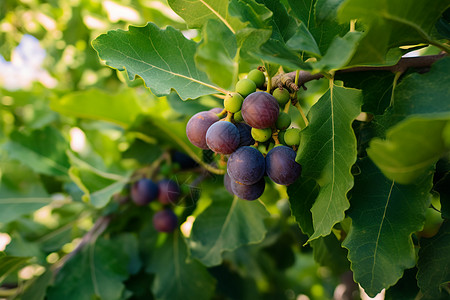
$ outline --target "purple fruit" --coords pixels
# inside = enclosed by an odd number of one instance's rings
[[[179,185],[175,182],[171,180],[165,179],[162,180],[157,183],[159,188],[158,201],[161,203],[165,205],[167,204],[179,202],[178,201],[181,195],[181,191]]]
[[[134,183],[131,188],[131,196],[134,203],[139,206],[143,206],[149,204],[151,201],[155,200],[158,196],[159,189],[157,184],[151,180],[146,178],[142,178]]]
[[[213,124],[208,130],[206,134],[206,142],[208,146],[213,152],[223,154],[230,154],[234,152],[237,148],[240,140],[239,131],[235,125],[230,122],[226,121],[221,121]]]
[[[241,123],[237,123],[234,125],[238,128],[240,137],[239,146],[240,147],[245,146],[249,146],[254,144],[255,142],[251,134],[251,126],[247,125],[249,124]]]
[[[153,219],[153,224],[155,229],[160,232],[165,232],[167,233],[172,232],[177,228],[178,224],[178,219],[177,217],[172,210],[168,209],[164,209],[164,210],[158,212],[154,214]]]
[[[265,188],[265,182],[264,178],[261,178],[257,183],[250,185],[244,185],[234,181],[231,182],[231,186],[234,194],[238,197],[245,200],[255,200],[259,198],[263,193]]]
[[[296,153],[293,149],[286,146],[277,146],[270,150],[266,156],[265,160],[266,162],[266,171],[269,178],[277,184],[286,185],[292,184],[301,174],[301,165],[295,161]]]
[[[264,176],[265,170],[265,160],[263,155],[256,149],[248,146],[244,146],[239,148],[232,154],[231,154],[227,163],[227,172],[233,180],[246,185],[254,184],[260,180]]]
[[[264,92],[254,92],[246,97],[243,103],[241,111],[243,118],[247,124],[254,128],[261,129],[269,128],[273,126],[277,120],[279,113],[279,105],[277,101],[271,94]]]
[[[231,185],[233,180],[231,178],[226,172],[224,175],[224,185],[229,193],[233,195],[234,195],[233,190],[232,192],[232,187]]]
[[[206,133],[210,126],[216,122],[219,121],[219,117],[213,112],[209,111],[204,111],[196,114],[189,120],[186,126],[186,134],[190,142],[197,147],[204,149],[208,149],[208,146],[206,142]]]

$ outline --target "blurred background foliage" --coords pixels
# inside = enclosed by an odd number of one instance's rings
[[[183,102],[175,94],[157,100],[139,79],[129,81],[127,76],[102,64],[91,46],[91,40],[111,29],[126,29],[128,25],[144,25],[150,21],[163,28],[170,25],[182,31],[185,36],[199,41],[198,31],[187,28],[183,20],[170,9],[165,1],[137,0],[114,1],[88,0],[2,0],[0,6],[0,252],[0,298],[43,299],[52,280],[49,274],[64,256],[74,250],[99,217],[112,211],[124,218],[109,229],[111,240],[120,233],[132,240],[139,236],[142,248],[151,243],[146,236],[151,212],[130,207],[120,210],[110,197],[122,189],[133,172],[150,164],[163,153],[175,149],[189,150],[200,158],[203,154],[185,142],[184,127],[189,117],[199,111],[222,105],[219,100],[211,97]],[[242,247],[231,253],[226,253],[222,264],[208,270],[217,281],[215,299],[254,299],[255,293],[266,299],[308,299],[298,295],[316,299],[331,299],[342,271],[319,266],[313,259],[311,248],[300,246],[307,240],[291,217],[285,189],[269,185],[262,199],[272,216],[265,221],[268,232],[262,244]],[[139,271],[128,277],[122,299],[151,299],[150,286],[153,278],[138,267]],[[197,215],[210,205],[213,190],[223,189],[222,177],[210,175],[202,182],[200,198],[190,199],[198,208],[188,206],[184,215]],[[326,82],[313,82],[301,100],[310,105],[326,90]],[[174,173],[170,166],[164,176],[174,176],[187,186],[200,175],[194,173]],[[298,112],[292,111],[294,122],[301,120]],[[52,295],[59,295],[55,288]]]

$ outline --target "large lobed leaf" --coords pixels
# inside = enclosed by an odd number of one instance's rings
[[[152,250],[152,257],[147,268],[147,272],[155,274],[155,279],[152,286],[152,290],[155,297],[159,300],[186,299],[187,300],[206,300],[211,298],[215,285],[215,281],[204,266],[196,260],[189,257],[188,249],[184,237],[177,231],[167,236],[163,244]]]
[[[203,26],[203,41],[198,47],[195,59],[199,68],[203,71],[207,73],[211,81],[226,89],[231,89],[234,84],[237,77],[238,67],[238,63],[234,59],[237,53],[237,43],[236,38],[232,32],[222,23],[216,20],[210,20]]]
[[[424,296],[424,299],[448,299],[450,296],[450,254],[450,222],[445,221],[436,236],[429,239],[422,239],[420,242],[421,247],[419,251],[418,269],[419,269],[417,276],[418,284]]]
[[[409,119],[388,130],[386,140],[375,138],[370,143],[370,148],[366,149],[369,156],[388,178],[402,184],[414,183],[416,179],[426,172],[429,168],[439,160],[448,150],[443,140],[443,131],[447,123],[445,120]]]
[[[183,0],[169,0],[168,3],[173,10],[184,19],[189,27],[196,28],[200,28],[204,26],[207,21],[213,19],[218,20],[228,27],[233,33],[245,26],[237,17],[231,15],[228,8],[229,4],[228,1],[216,0],[195,0],[191,1]]]
[[[422,43],[436,43],[432,36],[435,23],[449,4],[448,0],[438,0],[431,2],[427,0],[403,0],[395,1],[375,0],[371,1],[359,0],[347,0],[338,8],[338,17],[341,22],[348,22],[353,19],[363,20],[367,27],[365,36],[359,45],[355,55],[351,63],[352,65],[361,64],[385,63],[387,53],[390,48],[405,45],[412,45]]]
[[[62,268],[57,275],[53,286],[48,289],[47,299],[64,299],[68,300],[75,299],[111,299],[109,300],[121,299],[125,288],[123,281],[129,277],[128,265],[130,261],[130,254],[123,251],[116,244],[122,240],[108,240],[100,238],[89,243],[78,253],[67,262]]]
[[[356,139],[350,123],[359,115],[362,100],[361,91],[337,86],[332,84],[328,90],[311,109],[308,115],[310,122],[309,126],[302,131],[302,141],[297,156],[297,160],[303,167],[302,176],[314,178],[321,187],[317,198],[311,209],[313,220],[314,232],[310,238],[312,240],[322,236],[326,236],[330,233],[333,226],[344,219],[344,212],[350,207],[346,194],[353,186],[353,177],[350,171],[356,160]]]
[[[430,171],[412,185],[401,185],[385,177],[369,159],[365,159],[357,163],[361,173],[355,177],[355,185],[352,191],[351,207],[347,214],[353,219],[348,235],[342,245],[350,251],[348,255],[354,275],[355,281],[361,285],[369,296],[373,297],[383,289],[394,285],[403,274],[404,270],[413,267],[415,263],[415,252],[413,242],[411,237],[412,233],[422,229],[425,219],[425,212],[431,201],[429,192],[432,186],[432,175]]]
[[[30,257],[25,257],[9,256],[4,253],[5,252],[0,252],[0,283],[2,283],[7,277],[7,276],[23,267],[25,265],[30,261]]]
[[[259,242],[263,240],[267,231],[263,220],[269,216],[269,214],[263,205],[257,201],[247,201],[232,197],[227,193],[221,191],[213,194],[214,203],[204,210],[196,219],[193,226],[190,239],[190,244],[193,256],[200,260],[204,265],[209,266],[219,265],[222,261],[222,255],[224,251],[231,251],[236,249],[241,246]]]
[[[330,6],[320,3],[325,1],[311,0],[288,0],[293,13],[305,26],[314,38],[317,44],[320,53],[325,54],[333,40],[338,36],[342,36],[347,32],[349,28],[347,24],[339,24],[336,19],[335,10],[334,6]]]
[[[37,173],[45,174],[53,176],[67,176],[69,165],[68,158],[66,154],[69,144],[58,130],[52,127],[46,127],[41,130],[36,130],[29,133],[24,133],[17,131],[11,133],[9,141],[3,145],[3,149],[7,152],[10,158],[19,161],[33,170]]]
[[[193,41],[186,39],[181,32],[169,26],[165,29],[160,29],[155,24],[149,23],[144,27],[138,27],[130,26],[128,31],[120,30],[113,30],[99,36],[91,43],[97,52],[100,58],[106,61],[109,66],[121,70],[126,69],[130,80],[137,75],[142,78],[155,95],[160,96],[168,95],[173,88],[183,99],[199,97],[203,95],[212,94],[218,91],[224,93],[225,91],[211,84],[206,74],[200,71],[195,65],[194,56],[198,45]]]
[[[449,81],[448,69],[450,68],[450,59],[446,58],[435,63],[427,74],[412,74],[399,83],[394,92],[391,105],[382,116],[375,118],[381,136],[386,130],[386,140],[378,138],[372,140],[367,151],[369,156],[387,177],[401,183],[411,183],[424,172],[449,150],[449,146],[445,141],[445,127],[450,117],[450,102],[445,100],[450,93],[450,85],[442,84],[442,80]]]
[[[136,93],[133,89],[129,89],[113,94],[103,91],[95,89],[81,91],[67,94],[59,99],[52,99],[51,104],[51,109],[65,115],[81,118],[99,120],[103,120],[115,123],[125,128],[129,127],[134,121],[138,114],[142,113],[142,108],[139,103]]]

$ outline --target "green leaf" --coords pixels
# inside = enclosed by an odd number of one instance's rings
[[[271,30],[265,29],[245,28],[238,31],[236,35],[237,42],[239,50],[239,55],[242,60],[252,63],[259,64],[262,62],[258,56],[259,55],[254,55],[255,50],[260,48],[262,44],[266,42],[270,38],[271,34]]]
[[[229,4],[228,1],[216,0],[196,0],[192,1],[184,0],[168,0],[170,7],[185,20],[188,26],[194,28],[200,28],[204,26],[208,20],[213,19],[218,20],[228,27],[233,33],[244,27],[243,23],[229,13],[228,8]]]
[[[448,149],[444,143],[442,136],[444,128],[447,123],[447,120],[432,120],[413,118],[400,123],[387,131],[386,139],[375,138],[371,140],[369,148],[367,150],[368,155],[383,173],[388,178],[402,184],[409,184],[415,182],[417,178],[421,176],[429,170]]]
[[[310,64],[303,62],[299,53],[297,53],[288,48],[285,43],[279,40],[273,39],[271,38],[261,46],[259,52],[255,52],[255,56],[259,57],[264,60],[270,62],[278,64],[292,69],[296,69],[311,70]]]
[[[412,268],[405,271],[402,278],[393,286],[386,290],[385,297],[386,300],[415,300],[419,293],[419,289],[417,285],[417,281],[416,277],[417,273],[417,268]]]
[[[354,119],[359,115],[362,97],[361,91],[339,87],[333,84],[330,88],[309,111],[308,116],[311,124],[301,132],[302,142],[297,154],[297,160],[302,166],[302,176],[314,178],[320,186],[319,194],[311,210],[313,218],[314,232],[309,241],[313,240],[321,236],[326,236],[330,233],[333,226],[344,219],[344,212],[350,207],[346,195],[353,185],[353,177],[350,171],[356,160],[356,139],[351,126]]]
[[[84,193],[82,197],[83,200],[91,203],[94,207],[99,208],[104,207],[109,201],[114,194],[122,190],[124,186],[128,181],[128,177],[117,174],[105,172],[94,167],[83,161],[71,153],[71,158],[73,166],[70,170],[69,175],[72,180]]]
[[[328,267],[334,274],[339,275],[349,270],[350,266],[349,262],[347,259],[347,250],[342,248],[341,244],[334,234],[331,234],[325,237],[321,237],[311,242],[311,247],[313,248],[313,252],[314,260],[322,266]]]
[[[146,85],[158,96],[168,95],[172,89],[176,90],[182,99],[193,98],[217,92],[227,92],[211,84],[206,74],[198,70],[195,64],[194,57],[197,47],[196,43],[185,38],[181,32],[169,26],[165,29],[160,29],[155,24],[149,23],[144,27],[138,27],[130,26],[128,31],[120,30],[113,30],[99,36],[91,43],[101,59],[105,60],[110,67],[120,70],[126,69],[130,80],[137,75],[144,80]]]
[[[51,109],[65,115],[88,119],[99,120],[103,120],[115,123],[125,128],[129,127],[134,121],[138,114],[142,113],[142,109],[134,89],[126,89],[120,92],[112,94],[107,92],[96,89],[81,91],[70,93],[65,95],[61,98],[51,100]]]
[[[258,0],[258,2],[263,3],[272,13],[272,18],[270,23],[273,31],[272,38],[278,39],[282,41],[286,41],[290,39],[295,32],[297,28],[297,23],[293,17],[289,15],[287,10],[283,3],[279,0]]]
[[[69,174],[71,178],[84,193],[82,197],[83,201],[91,203],[94,207],[99,208],[104,207],[110,200],[112,196],[116,193],[121,191],[128,180],[125,178],[118,180],[113,180],[102,176],[88,169],[73,167],[70,170]]]
[[[127,268],[130,258],[126,252],[121,251],[121,248],[116,245],[117,241],[100,238],[86,244],[79,253],[66,262],[57,275],[53,286],[48,289],[47,299],[64,299],[69,300],[74,299],[93,299],[97,298],[104,299],[122,299],[122,294],[125,289],[123,281],[128,278],[128,273]]]
[[[53,199],[46,197],[17,197],[12,198],[0,198],[0,222],[4,224],[8,223],[22,216],[33,212],[51,203]]]
[[[339,24],[335,18],[329,18],[317,21],[316,15],[318,15],[316,6],[318,1],[314,0],[288,0],[294,15],[305,25],[316,41],[321,53],[326,53],[336,36],[342,36],[348,32],[349,28],[348,24]]]
[[[450,118],[450,101],[443,101],[450,93],[450,86],[445,84],[441,84],[442,81],[450,81],[450,75],[448,71],[450,68],[450,58],[443,58],[433,64],[430,71],[424,74],[415,73],[407,76],[396,86],[393,98],[391,105],[382,116],[376,118],[377,123],[380,124],[379,129],[383,131],[408,118],[414,117],[439,120]]]
[[[357,164],[361,171],[355,178],[355,184],[352,192],[351,207],[348,213],[352,220],[352,224],[347,237],[342,245],[350,251],[348,255],[355,279],[364,289],[369,296],[373,297],[383,289],[394,285],[403,274],[404,270],[413,267],[415,263],[415,254],[413,242],[411,237],[412,233],[422,229],[425,219],[425,212],[430,203],[431,199],[429,192],[432,186],[432,176],[431,171],[421,178],[413,185],[401,185],[386,178],[369,159],[364,159]]]
[[[297,30],[293,36],[287,41],[286,45],[293,50],[298,51],[303,51],[313,56],[317,57],[321,57],[321,53],[316,41],[309,31],[306,27],[302,21],[299,25]]]
[[[37,278],[33,280],[33,281],[29,287],[27,288],[23,294],[22,299],[33,300],[44,300],[46,296],[46,292],[49,285],[50,285],[53,278],[53,272],[49,269],[47,269],[44,273]]]
[[[3,148],[8,154],[11,159],[16,159],[36,172],[53,176],[66,176],[69,168],[69,164],[66,152],[69,145],[60,132],[52,127],[46,127],[41,130],[33,131],[29,133],[24,133],[17,131],[11,133],[9,141],[3,145]]]
[[[233,59],[236,55],[237,51],[237,45],[236,38],[232,32],[222,23],[216,20],[209,20],[203,28],[203,42],[198,46],[195,60],[199,68],[206,73],[207,73],[212,82],[226,89],[234,89],[233,86],[237,77],[238,65]]]
[[[377,115],[382,115],[390,103],[395,74],[389,71],[382,71],[370,72],[364,71],[366,72],[341,72],[336,75],[335,79],[344,81],[345,86],[363,90],[362,91],[363,95],[363,102],[362,111],[371,113]]]
[[[264,207],[259,201],[247,201],[236,198],[233,199],[229,194],[225,193],[221,190],[212,195],[213,203],[200,214],[196,219],[193,225],[190,238],[190,245],[193,256],[208,267],[218,265],[222,262],[222,253],[226,251],[232,251],[243,245],[257,243],[263,240],[267,231],[263,221],[270,215]]]
[[[328,21],[332,21],[336,20],[337,15],[337,11],[339,7],[345,0],[317,0],[315,6],[315,11],[316,21],[319,25],[324,22]]]
[[[270,27],[269,23],[273,14],[264,4],[260,4],[253,0],[231,0],[229,10],[231,15],[238,17],[242,22],[247,23],[254,28],[268,28]]]
[[[403,45],[412,45],[422,43],[439,43],[432,38],[431,34],[434,29],[434,25],[443,12],[449,5],[448,0],[435,0],[432,4],[427,0],[405,0],[386,3],[384,0],[376,0],[368,2],[364,0],[348,0],[339,7],[338,13],[338,17],[341,22],[347,22],[353,19],[364,20],[367,26],[366,35],[359,47],[352,64],[384,63],[387,51],[391,48]]]
[[[322,70],[330,71],[331,70],[336,70],[342,68],[347,65],[349,61],[355,52],[356,46],[361,39],[363,34],[359,32],[349,32],[343,37],[336,36],[333,40],[324,56],[316,63],[315,62],[314,67],[317,71]]]
[[[290,206],[292,214],[299,225],[303,233],[307,234],[309,236],[313,235],[314,231],[312,216],[311,211],[310,211],[313,204],[319,193],[320,187],[314,179],[302,177],[292,184],[288,186],[287,191],[289,198]]]
[[[448,286],[450,282],[450,256],[448,255],[450,252],[450,222],[446,221],[442,225],[437,235],[429,239],[421,239],[419,253],[418,268],[419,270],[417,276],[418,284],[424,296],[424,299],[448,299],[450,296],[450,291]],[[443,287],[447,284],[447,288]]]
[[[30,258],[31,257],[23,257],[9,256],[4,253],[5,252],[0,252],[0,283],[2,283],[5,278],[10,274],[18,270],[23,267],[29,262]]]
[[[189,254],[184,237],[177,231],[172,234],[166,236],[164,243],[155,249],[153,249],[152,257],[147,268],[147,272],[154,273],[155,277],[152,287],[153,293],[156,299],[165,300],[179,299],[194,300],[206,300],[211,299],[215,286],[215,281],[204,266],[194,259],[188,257]]]

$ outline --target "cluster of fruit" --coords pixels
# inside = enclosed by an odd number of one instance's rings
[[[116,200],[121,204],[131,202],[140,207],[146,206],[155,201],[157,201],[161,204],[152,206],[158,210],[153,216],[153,224],[155,229],[160,232],[173,232],[178,226],[178,219],[172,208],[175,204],[179,204],[184,199],[192,195],[192,191],[188,185],[180,185],[175,181],[167,178],[172,178],[175,172],[197,168],[198,164],[189,156],[182,152],[176,151],[171,151],[169,159],[164,164],[164,160],[157,162],[157,165],[153,167],[152,173],[157,172],[159,177],[164,178],[159,180],[155,180],[153,175],[142,175],[143,171],[149,168],[144,168],[138,171],[136,174],[142,173],[136,177],[140,179],[132,179],[130,184],[127,184],[123,190],[116,195]]]
[[[227,165],[227,173],[224,178],[225,185],[228,190],[240,198],[248,200],[255,200],[261,196],[265,188],[264,174],[268,176],[273,182],[283,185],[289,185],[297,179],[301,171],[301,166],[295,161],[296,153],[294,149],[300,144],[299,128],[288,128],[291,124],[291,117],[281,109],[290,103],[290,93],[285,89],[276,88],[272,94],[256,89],[264,87],[266,79],[265,74],[256,68],[250,72],[246,78],[238,81],[235,88],[235,92],[228,93],[224,100],[224,108],[215,108],[209,111],[203,111],[196,114],[187,122],[186,133],[188,138],[192,144],[202,149],[209,149],[218,154],[229,155]]]
[[[131,189],[131,198],[134,203],[139,206],[144,206],[155,200],[159,201],[164,207],[163,209],[155,213],[153,217],[153,224],[156,230],[160,232],[172,232],[178,227],[178,220],[176,215],[168,205],[177,203],[181,195],[181,190],[178,184],[174,181],[167,179],[163,179],[157,182],[154,181],[148,178],[141,178],[132,184]]]

